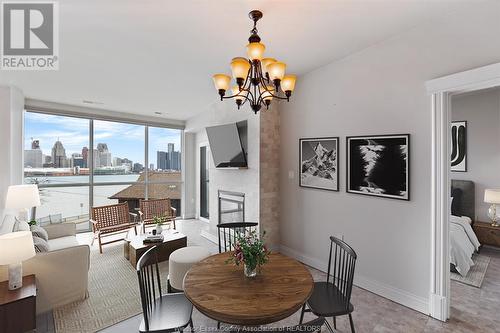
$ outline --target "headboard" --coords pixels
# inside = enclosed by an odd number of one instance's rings
[[[475,213],[475,185],[473,181],[465,180],[451,180],[451,195],[453,198],[451,210],[453,215],[460,216],[468,216],[474,221],[476,216]]]

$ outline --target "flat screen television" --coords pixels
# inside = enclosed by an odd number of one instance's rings
[[[246,120],[241,122],[215,126],[207,127],[206,130],[213,159],[216,168],[246,168],[247,166],[246,146],[247,142],[247,124]]]

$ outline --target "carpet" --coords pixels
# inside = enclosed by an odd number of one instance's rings
[[[471,267],[469,271],[465,277],[461,276],[460,274],[451,272],[451,279],[465,284],[480,288],[482,284],[489,264],[491,259],[490,257],[479,254],[474,254],[472,260],[474,261],[475,265]]]
[[[100,254],[97,248],[91,249],[90,260],[91,265],[89,273],[89,297],[85,300],[72,303],[56,309],[53,312],[55,329],[57,333],[72,333],[95,332],[138,314],[142,312],[136,271],[123,255],[123,244],[121,242],[104,247],[104,253]],[[162,280],[166,283],[168,272],[168,262],[160,263]]]

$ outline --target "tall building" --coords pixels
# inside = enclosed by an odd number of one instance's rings
[[[89,167],[88,160],[88,154],[89,150],[86,146],[82,148],[82,152],[81,154],[83,159],[84,165],[84,166],[82,167],[87,168]]]
[[[170,156],[170,169],[175,170],[180,170],[181,168],[181,156],[180,152],[176,151],[173,151]]]
[[[157,169],[162,170],[166,170],[168,169],[167,164],[168,159],[167,158],[168,153],[163,151],[157,151]]]
[[[76,167],[83,168],[84,166],[84,160],[82,154],[77,153],[73,153],[71,156],[71,167]]]
[[[39,168],[43,167],[43,155],[42,150],[38,148],[39,149],[28,149],[24,150],[24,167]]]
[[[97,148],[99,160],[99,163],[93,163],[99,167],[107,167],[112,166],[112,157],[110,152],[109,151],[106,143],[98,143]]]
[[[168,143],[168,153],[171,154],[174,152],[174,143]]]
[[[59,140],[55,142],[53,147],[51,157],[52,155],[52,161],[54,168],[63,168],[68,166],[67,161],[65,149],[62,143]]]

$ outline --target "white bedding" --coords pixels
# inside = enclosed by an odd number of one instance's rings
[[[480,244],[467,218],[463,217],[451,216],[450,221],[450,262],[455,265],[457,271],[463,276],[465,276],[474,264],[472,257],[473,253],[479,249]]]

